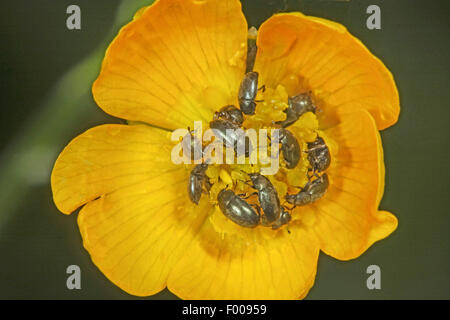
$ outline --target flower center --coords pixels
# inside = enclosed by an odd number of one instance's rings
[[[283,208],[288,208],[291,216],[291,221],[302,220],[301,210],[291,210],[296,206],[286,202],[285,197],[289,194],[296,194],[310,182],[314,179],[315,171],[308,156],[307,151],[319,137],[325,137],[324,133],[319,130],[319,122],[314,112],[306,112],[286,128],[297,141],[301,151],[298,162],[294,168],[289,168],[289,164],[284,157],[282,150],[278,150],[279,168],[274,175],[265,175],[274,187]],[[270,154],[271,136],[266,141],[267,147],[264,151],[260,149],[262,142],[258,141],[259,147],[251,152],[257,152],[257,164],[251,163],[247,157],[244,164],[210,164],[206,172],[210,184],[209,195],[209,200],[212,205],[218,206],[219,193],[225,189],[231,190],[237,195],[244,199],[247,203],[256,208],[261,206],[258,202],[258,196],[250,178],[249,173],[260,173],[262,168],[270,166],[266,161],[262,161],[262,155]],[[259,129],[266,129],[270,136],[271,129],[281,129],[280,123],[286,119],[289,99],[286,88],[281,84],[274,88],[265,88],[265,90],[259,90],[255,100],[257,104],[254,115],[245,115],[245,119],[242,125],[243,129],[255,129],[258,133]],[[222,231],[227,228],[226,223],[223,217],[212,218]],[[331,143],[330,139],[326,137],[326,142]],[[221,211],[216,210],[214,215]],[[265,213],[261,209],[261,214]],[[321,177],[316,174],[317,178]]]

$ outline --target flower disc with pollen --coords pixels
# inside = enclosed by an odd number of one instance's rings
[[[78,220],[84,246],[99,269],[115,284],[130,294],[146,297],[167,288],[179,297],[190,299],[296,299],[305,297],[314,283],[319,250],[340,260],[355,259],[375,242],[387,236],[397,228],[397,220],[390,212],[378,210],[384,187],[383,149],[378,131],[393,125],[399,116],[399,97],[392,75],[379,59],[373,56],[363,44],[337,23],[296,13],[274,15],[260,26],[256,42],[258,50],[253,70],[259,73],[259,83],[267,89],[258,91],[255,115],[245,117],[243,128],[270,129],[277,127],[274,122],[285,120],[289,97],[308,91],[317,107],[316,113],[307,112],[288,128],[299,142],[303,154],[294,169],[288,169],[281,154],[279,172],[268,177],[274,186],[283,205],[285,194],[296,194],[308,181],[307,145],[320,135],[330,150],[331,162],[326,171],[330,184],[324,196],[313,203],[292,209],[292,221],[277,230],[260,225],[254,228],[245,228],[224,217],[217,204],[217,195],[224,187],[248,195],[256,191],[247,184],[249,172],[258,172],[264,165],[235,164],[209,165],[206,174],[212,185],[209,194],[203,194],[198,205],[191,202],[186,191],[192,165],[174,164],[170,156],[175,143],[171,138],[172,129],[193,127],[195,121],[202,121],[203,128],[208,128],[215,112],[227,105],[239,106],[238,91],[246,70],[247,36],[248,27],[239,0],[160,0],[138,11],[133,21],[122,28],[107,50],[99,76],[93,86],[93,98],[106,113],[129,121],[128,125],[110,124],[94,127],[72,140],[56,160],[51,179],[54,202],[60,211],[69,214],[81,207]],[[248,203],[257,204],[257,196],[249,196]]]

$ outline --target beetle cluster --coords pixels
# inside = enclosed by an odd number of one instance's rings
[[[251,228],[260,225],[277,229],[291,221],[291,215],[285,206],[281,204],[277,191],[271,181],[266,177],[257,172],[248,174],[250,180],[244,182],[256,191],[251,194],[236,194],[233,190],[225,188],[220,191],[217,197],[218,205],[223,214],[232,221],[241,226]],[[256,53],[256,45],[249,39],[246,73],[240,85],[238,93],[239,108],[233,105],[225,106],[215,113],[210,125],[215,135],[223,141],[226,147],[233,148],[236,152],[241,146],[239,144],[244,142],[245,157],[251,154],[252,146],[247,136],[242,140],[238,133],[244,121],[244,115],[250,116],[255,114],[257,100],[255,100],[259,90],[265,90],[265,85],[258,89],[258,72],[252,71]],[[328,176],[324,171],[329,167],[331,160],[329,149],[323,138],[317,136],[316,140],[307,144],[307,158],[310,166],[308,170],[308,181],[304,187],[300,187],[300,191],[295,194],[285,194],[285,201],[294,207],[309,204],[321,198],[325,193],[329,185]],[[316,108],[309,92],[288,97],[288,106],[284,111],[287,119],[273,123],[278,126],[280,149],[284,159],[286,169],[294,169],[300,161],[302,154],[299,143],[293,133],[286,128],[293,124],[304,114],[308,112],[316,113]],[[188,188],[188,193],[192,202],[198,204],[202,193],[209,192],[211,185],[206,173],[209,163],[203,163],[195,166],[190,173]],[[191,158],[196,160],[203,156],[202,148],[195,139],[188,139],[192,145],[185,146],[191,150]],[[257,195],[258,203],[251,204],[245,200],[253,195]]]
[[[251,187],[255,189],[258,196],[259,205],[252,205],[245,201],[241,196],[236,194],[231,189],[223,189],[218,196],[218,201],[219,207],[225,216],[234,222],[244,227],[252,228],[259,225],[270,226],[274,229],[277,229],[291,220],[291,216],[281,204],[277,192],[275,188],[268,178],[258,173],[250,173],[249,176],[252,183]]]
[[[314,142],[307,142],[307,149],[306,151],[309,164],[308,172],[312,171],[313,175],[308,175],[308,181],[304,187],[300,187],[300,191],[295,194],[287,194],[284,199],[289,203],[293,205],[292,209],[297,206],[301,206],[309,204],[321,198],[325,193],[328,187],[329,183],[328,175],[324,172],[329,166],[331,162],[331,158],[329,149],[322,137],[317,136]],[[289,107],[284,111],[287,115],[286,120],[279,123],[284,127],[294,123],[301,115],[307,112],[311,112],[315,113],[316,109],[312,102],[309,94],[302,93],[292,98],[289,98]],[[289,163],[285,158],[288,168]]]

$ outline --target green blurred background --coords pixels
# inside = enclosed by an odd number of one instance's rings
[[[101,111],[94,103],[90,93],[91,84],[97,75],[105,48],[123,24],[130,20],[135,10],[150,1],[126,0],[20,0],[0,2],[0,34],[2,38],[0,55],[1,91],[0,180],[0,299],[134,299],[106,279],[90,260],[88,253],[83,249],[76,223],[76,213],[65,217],[53,205],[49,181],[50,172],[57,155],[70,140],[87,129],[98,124],[120,122]],[[399,220],[399,227],[390,237],[374,245],[358,259],[346,262],[338,261],[321,253],[319,259],[318,274],[308,299],[450,299],[449,174],[449,103],[450,1],[397,1],[295,0],[277,1],[243,0],[243,9],[250,25],[258,26],[276,12],[297,11],[341,22],[389,67],[394,75],[400,92],[401,112],[399,123],[382,132],[386,167],[386,190],[380,207],[395,213]],[[72,31],[66,29],[66,7],[74,3],[81,7],[82,30]],[[382,30],[367,30],[366,25],[366,8],[373,3],[381,7]],[[82,290],[67,290],[66,285],[66,267],[72,264],[80,265]],[[381,290],[368,290],[366,286],[366,269],[371,263],[381,267]],[[150,299],[177,299],[166,290]]]

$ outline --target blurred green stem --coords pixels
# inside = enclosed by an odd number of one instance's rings
[[[91,85],[98,75],[105,50],[110,42],[122,26],[131,20],[135,12],[140,8],[154,1],[130,0],[123,0],[119,6],[113,26],[107,37],[89,56],[63,76],[50,93],[48,98],[26,122],[21,133],[12,140],[0,158],[0,207],[2,211],[0,215],[0,231],[21,201],[27,202],[27,192],[36,182],[49,184],[51,169],[58,154],[70,134],[75,131],[78,125],[93,115],[95,110],[92,105]]]

